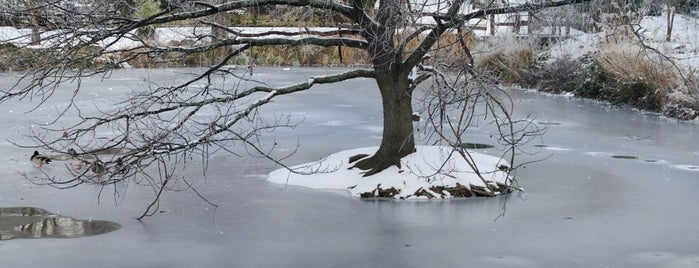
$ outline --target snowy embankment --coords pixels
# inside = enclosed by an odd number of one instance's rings
[[[642,40],[634,37],[627,41],[626,48],[631,50],[632,46],[640,41],[647,46],[675,60],[678,64],[684,68],[699,68],[699,25],[699,19],[676,13],[673,23],[671,38],[668,42],[666,39],[668,24],[666,13],[661,16],[645,16],[634,29],[637,30]],[[573,31],[572,37],[550,47],[551,59],[559,59],[568,56],[574,59],[600,52],[609,48],[610,44],[609,40],[617,37],[612,33],[601,32],[595,33],[586,33],[578,31]]]
[[[571,37],[549,47],[548,60],[542,64],[549,73],[543,73],[544,78],[555,78],[535,86],[544,91],[570,93],[576,96],[606,100],[616,104],[627,104],[639,109],[662,113],[667,117],[685,120],[699,120],[699,77],[696,71],[699,67],[699,19],[676,13],[672,26],[672,30],[668,39],[668,20],[666,14],[662,16],[647,16],[642,18],[638,24],[632,27],[603,27],[603,32],[587,33],[574,31]],[[569,65],[572,61],[578,68],[571,69]]]
[[[480,196],[492,196],[507,192],[512,180],[504,170],[510,164],[499,158],[473,152],[469,153],[480,172],[476,173],[462,157],[452,149],[447,147],[431,146],[418,146],[416,152],[401,159],[401,167],[392,166],[381,172],[371,176],[363,177],[363,171],[356,168],[351,168],[353,164],[349,161],[350,157],[361,154],[373,154],[379,147],[361,148],[343,151],[332,155],[320,161],[291,167],[291,171],[285,168],[275,170],[269,174],[268,181],[280,184],[302,186],[315,189],[342,190],[348,190],[351,196],[368,198],[379,197],[385,197],[405,199],[423,199]]]

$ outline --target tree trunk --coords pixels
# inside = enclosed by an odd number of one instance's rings
[[[225,46],[216,48],[213,53],[212,64],[217,64],[221,60],[228,56],[232,49],[230,46]],[[230,24],[230,15],[226,12],[222,13],[215,14],[213,19],[216,24],[226,27]],[[228,32],[218,27],[211,27],[212,34],[216,40],[213,41],[215,42],[228,39]],[[225,0],[218,0],[217,3],[222,4],[226,2]]]
[[[377,72],[376,80],[382,96],[383,112],[383,133],[380,147],[374,155],[368,158],[363,159],[353,166],[367,171],[363,176],[370,176],[379,172],[393,165],[400,167],[400,159],[405,156],[415,151],[415,145],[413,133],[412,108],[412,93],[408,86],[408,81],[407,76],[397,71],[387,72]]]
[[[42,11],[38,6],[37,1],[29,1],[28,6],[30,10],[31,36],[31,45],[38,45],[41,43],[40,28],[39,24],[40,22]]]
[[[31,36],[31,40],[30,45],[40,45],[41,41],[39,25],[33,24],[31,28],[32,33]]]

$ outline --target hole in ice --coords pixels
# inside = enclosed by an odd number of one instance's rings
[[[637,156],[625,155],[613,155],[612,158],[618,159],[631,160],[638,159],[638,157]]]
[[[464,143],[458,144],[457,147],[467,149],[483,149],[494,148],[494,145],[479,143],[474,143],[466,142]]]
[[[120,229],[120,224],[106,221],[86,220],[79,220],[51,213],[43,209],[30,207],[11,207],[7,208],[0,208],[0,240],[5,240],[21,238],[75,238],[102,234]]]
[[[680,169],[694,171],[699,171],[699,166],[691,165],[676,165],[674,166]]]

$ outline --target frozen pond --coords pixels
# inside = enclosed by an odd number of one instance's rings
[[[541,124],[550,127],[544,138],[528,145],[527,149],[538,154],[528,157],[533,160],[549,157],[546,161],[529,164],[517,174],[520,185],[527,190],[523,196],[511,195],[492,199],[476,198],[446,201],[364,201],[348,197],[346,192],[319,191],[267,183],[264,176],[276,167],[262,159],[215,154],[210,162],[206,179],[195,180],[199,191],[220,207],[210,207],[192,192],[167,192],[158,214],[141,222],[135,220],[151,200],[149,189],[130,184],[117,198],[110,187],[98,200],[100,189],[88,186],[65,190],[31,184],[18,174],[36,172],[28,159],[33,150],[17,148],[6,139],[20,140],[30,126],[29,119],[39,123],[49,121],[57,112],[53,105],[66,105],[70,92],[66,89],[33,114],[23,114],[30,106],[16,101],[0,104],[0,153],[0,207],[36,207],[71,218],[115,222],[122,228],[105,234],[75,239],[19,239],[0,241],[2,267],[161,267],[699,267],[699,128],[696,122],[678,122],[642,112],[611,108],[605,104],[513,90],[518,116],[532,115]],[[379,145],[381,133],[380,100],[372,80],[356,80],[331,87],[325,86],[276,100],[268,111],[304,115],[304,123],[295,129],[272,134],[292,151],[298,142],[299,152],[288,161],[291,165],[318,159],[338,150]],[[103,82],[96,78],[84,80],[78,105],[95,108],[109,98],[118,98],[140,83],[145,75],[159,81],[170,81],[188,70],[120,70]],[[326,69],[260,69],[256,70],[256,79],[280,81],[304,81],[306,76],[325,73]],[[493,144],[486,133],[474,134],[474,143]],[[14,80],[12,73],[0,75],[0,86],[6,87]],[[199,176],[199,169],[192,167],[192,176]],[[493,148],[478,151],[496,154]],[[60,164],[43,168],[65,168]]]

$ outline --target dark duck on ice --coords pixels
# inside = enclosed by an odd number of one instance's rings
[[[39,153],[38,151],[34,151],[34,152],[30,159],[32,163],[36,164],[38,169],[41,169],[44,164],[47,164],[51,162],[51,159],[48,157]]]

